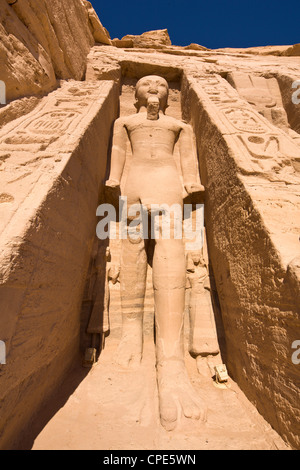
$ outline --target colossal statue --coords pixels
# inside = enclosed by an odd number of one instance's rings
[[[127,137],[131,143],[132,157],[122,195],[127,197],[128,212],[132,206],[141,204],[151,216],[151,208],[178,205],[182,208],[184,191],[190,195],[204,193],[204,187],[197,182],[197,169],[192,130],[190,126],[172,117],[164,115],[167,107],[169,89],[166,80],[158,76],[147,76],[138,81],[136,88],[136,102],[137,114],[119,118],[115,123],[113,138],[110,175],[106,184],[107,192],[120,191],[120,184],[125,164]],[[174,236],[174,219],[169,239],[162,237],[156,238],[152,265],[155,311],[156,355],[156,364],[161,423],[168,430],[174,429],[181,414],[189,418],[205,419],[205,408],[190,383],[184,360],[183,329],[186,280],[186,266],[184,245],[183,240]],[[122,336],[117,355],[117,362],[123,366],[137,364],[141,361],[143,346],[143,314],[147,267],[147,241],[141,237],[137,239],[130,236],[130,227],[128,227],[128,238],[122,240],[120,281],[121,287],[122,322]],[[183,182],[183,187],[174,157],[174,147],[178,140]],[[128,226],[131,220],[128,215]]]

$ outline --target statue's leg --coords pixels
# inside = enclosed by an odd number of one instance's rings
[[[161,424],[168,430],[174,429],[182,412],[188,418],[205,419],[205,408],[199,399],[189,380],[184,361],[183,331],[186,277],[185,278],[186,267],[184,247],[182,240],[169,239],[171,240],[157,240],[154,253],[153,266],[153,277],[156,324],[156,337],[157,379],[159,395]]]
[[[143,321],[144,299],[146,286],[147,264],[147,258],[143,238],[136,243],[129,238],[122,241],[120,278],[122,317],[122,336],[117,355],[117,362],[123,366],[128,366],[131,364],[137,364],[141,361],[143,346]]]

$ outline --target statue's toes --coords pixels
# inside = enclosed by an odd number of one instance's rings
[[[168,431],[170,431],[174,430],[177,424],[177,420],[178,416],[177,407],[175,402],[171,396],[167,397],[160,397],[160,418],[162,426]]]
[[[188,418],[196,419],[200,419],[201,410],[200,409],[194,401],[188,397],[184,396],[182,397],[181,398],[181,404],[184,416]]]
[[[180,401],[183,413],[185,417],[202,421],[206,421],[207,410],[206,406],[198,396],[194,390],[190,390],[186,389],[186,390],[182,391],[180,397]]]

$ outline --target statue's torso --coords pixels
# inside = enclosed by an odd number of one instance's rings
[[[128,117],[125,122],[125,125],[131,145],[134,164],[144,164],[156,165],[156,163],[165,164],[173,166],[175,162],[173,156],[174,147],[177,140],[182,129],[182,123],[175,119],[161,114],[158,120],[148,120],[146,112]]]
[[[182,185],[180,181],[180,177],[173,154],[175,145],[184,124],[173,118],[162,115],[155,121],[147,119],[147,113],[139,113],[124,119],[124,123],[132,148],[132,157],[130,164],[125,186],[123,192],[129,199],[129,203],[140,201],[145,205],[152,204],[167,204],[171,205],[175,203],[182,204]]]

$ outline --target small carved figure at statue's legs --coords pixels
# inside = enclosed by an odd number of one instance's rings
[[[104,300],[103,317],[102,338],[102,348],[104,348],[105,344],[105,338],[108,333],[110,329],[109,311],[110,297],[109,283],[109,279],[108,278],[106,284],[105,282]]]
[[[94,248],[94,256],[93,254],[96,272],[96,278],[95,283],[91,283],[90,288],[89,298],[95,297],[92,311],[87,328],[87,333],[91,335],[91,347],[86,349],[85,357],[83,363],[84,367],[92,367],[97,359],[97,349],[99,354],[104,347],[105,337],[109,330],[109,267],[111,258],[109,248],[107,247],[104,256],[103,251],[98,244]],[[93,289],[95,293],[93,296]],[[98,339],[100,335],[100,342]]]
[[[130,238],[122,240],[120,281],[121,289],[122,323],[122,335],[117,354],[117,363],[123,366],[136,365],[141,361],[143,348],[143,321],[144,299],[146,287],[147,263],[147,258],[143,238],[136,242]]]
[[[202,292],[191,290],[190,301],[190,333],[189,350],[192,356],[196,357],[200,355],[202,356],[215,355],[219,353],[219,346],[217,338],[216,327],[210,297],[210,290],[203,288]]]
[[[160,417],[162,425],[168,430],[174,429],[179,419],[181,413],[188,418],[205,419],[205,407],[194,390],[189,380],[184,361],[183,330],[185,295],[185,257],[183,240],[172,240],[157,240],[154,252],[153,267],[153,278],[156,324],[156,363],[160,410]]]
[[[197,361],[198,372],[205,376],[211,376],[209,362],[214,362],[214,358],[218,357],[220,352],[218,341],[213,309],[211,300],[209,276],[207,266],[200,252],[189,252],[187,259],[187,276],[191,288],[190,292],[189,307],[190,328],[189,343],[189,352]],[[219,356],[217,362],[220,362]]]

